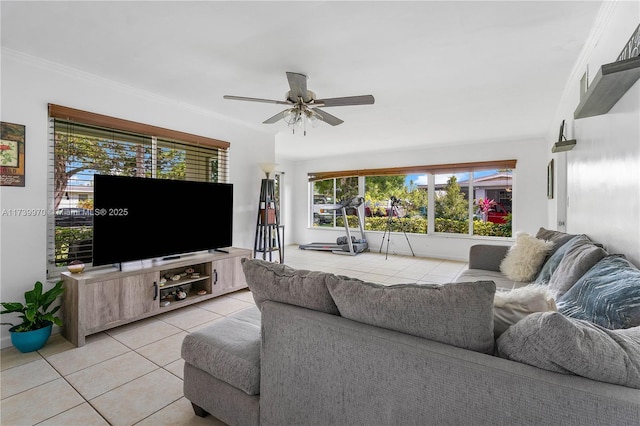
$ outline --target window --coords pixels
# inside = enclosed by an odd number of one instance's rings
[[[312,191],[313,197],[311,217],[311,222],[314,227],[344,227],[344,221],[341,210],[339,206],[358,195],[358,177],[341,177],[331,179],[319,180],[312,183]],[[346,212],[348,221],[350,227],[358,227],[358,218],[357,213],[354,208],[348,208]]]
[[[216,182],[227,182],[227,163],[228,143],[200,137],[57,106],[50,105],[50,132],[49,136],[50,156],[49,192],[51,211],[56,213],[50,216],[48,226],[48,250],[49,274],[53,274],[75,259],[89,264],[92,260],[93,174],[104,174],[169,179]],[[158,200],[158,205],[150,208],[169,208],[176,200]],[[169,138],[182,136],[188,141]]]
[[[363,193],[365,198],[365,230],[424,234],[429,232],[481,236],[511,236],[512,203],[513,188],[512,183],[515,160],[491,162],[407,167],[391,169],[354,170],[339,172],[311,173],[309,177],[313,191],[314,226],[335,227],[343,225],[332,211],[327,212],[324,219],[321,214],[325,204],[330,204],[346,174],[352,174],[352,185],[347,185],[352,193]],[[355,189],[353,185],[357,182],[364,187]],[[356,176],[365,176],[359,181]],[[428,208],[431,201],[433,208]]]

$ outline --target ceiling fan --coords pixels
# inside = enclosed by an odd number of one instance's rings
[[[294,133],[297,126],[302,127],[306,136],[306,125],[307,121],[314,126],[319,120],[334,126],[344,123],[342,120],[320,109],[319,107],[326,107],[373,104],[375,98],[371,95],[367,95],[333,98],[317,99],[315,93],[307,89],[307,81],[308,77],[304,74],[292,72],[286,72],[287,77],[290,89],[287,93],[284,101],[246,97],[228,95],[224,95],[224,99],[269,103],[289,106],[289,108],[282,111],[264,121],[263,124],[272,124],[282,119],[293,128]]]

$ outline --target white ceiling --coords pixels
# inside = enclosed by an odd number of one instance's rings
[[[224,116],[277,136],[276,148],[280,157],[298,159],[418,146],[440,145],[542,137],[558,123],[550,123],[563,89],[598,13],[601,1],[506,1],[490,2],[480,1],[348,2],[326,1],[275,2],[213,1],[179,2],[13,2],[1,1],[2,46],[49,60]],[[328,112],[346,121],[336,128],[323,123],[308,131],[306,138],[297,132],[295,137],[282,121],[268,126],[260,123],[284,108],[280,105],[222,100],[224,94],[283,100],[288,89],[286,70],[309,75],[308,87],[321,98],[374,94],[375,105],[326,108]]]

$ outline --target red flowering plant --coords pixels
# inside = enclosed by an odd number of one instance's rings
[[[495,201],[491,199],[486,198],[488,199],[479,198],[476,202],[476,206],[481,214],[482,214],[482,217],[483,221],[487,222],[487,215],[490,209],[496,205]]]

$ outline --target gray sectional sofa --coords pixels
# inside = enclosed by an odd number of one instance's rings
[[[257,305],[184,338],[182,354],[185,361],[184,392],[198,415],[211,414],[230,425],[542,425],[640,425],[640,305],[624,301],[640,300],[640,272],[621,256],[612,256],[585,237],[541,229],[536,237],[551,242],[530,282],[520,282],[501,271],[516,247],[479,245],[470,250],[469,267],[453,284],[435,286],[411,284],[385,287],[327,273],[297,270],[257,260],[244,260],[243,268]],[[494,335],[496,289],[546,287],[556,301],[539,312],[520,312],[517,302],[513,323]]]

